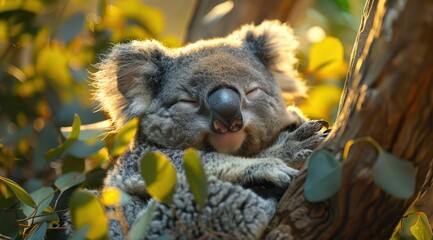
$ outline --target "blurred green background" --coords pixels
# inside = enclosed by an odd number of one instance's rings
[[[80,185],[86,187],[99,187],[112,159],[121,153],[133,135],[134,123],[129,123],[121,133],[103,134],[109,128],[104,113],[94,111],[98,108],[91,98],[92,87],[89,76],[98,61],[114,43],[125,42],[134,39],[157,39],[169,47],[178,47],[183,45],[190,31],[189,24],[195,14],[197,2],[192,0],[149,0],[145,1],[133,0],[110,1],[106,0],[30,0],[0,0],[0,176],[12,179],[30,193],[40,190],[45,186],[52,186],[58,178],[72,172],[86,176]],[[310,97],[299,106],[309,118],[321,118],[334,122],[350,54],[361,18],[364,1],[333,0],[329,1],[308,1],[300,17],[292,24],[300,42],[298,68],[310,86]],[[29,214],[22,211],[18,200],[7,186],[0,181],[0,235],[18,238],[35,232],[34,221],[28,222]],[[58,204],[42,209],[44,213],[54,215],[53,219],[43,220],[48,223],[47,237],[54,239],[60,238],[59,214],[67,208],[67,193],[61,198],[58,191],[54,191]],[[49,150],[57,147],[68,138],[71,130],[63,127],[71,126],[75,114],[79,115],[82,124],[80,137],[69,146],[51,157],[46,155]],[[206,27],[211,28],[231,10],[227,9],[212,14]]]

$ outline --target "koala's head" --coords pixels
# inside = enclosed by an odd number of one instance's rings
[[[285,105],[281,97],[281,86],[295,98],[305,95],[305,87],[299,79],[293,67],[296,62],[294,51],[297,45],[290,28],[276,21],[267,21],[258,26],[247,25],[227,37],[201,41],[176,49],[167,49],[155,41],[133,41],[127,44],[116,45],[108,56],[98,66],[98,70],[95,74],[96,98],[101,104],[102,108],[108,112],[118,128],[122,127],[125,122],[134,117],[138,117],[140,122],[138,136],[139,141],[145,141],[165,148],[182,149],[193,147],[206,151],[212,151],[245,156],[253,155],[271,144],[282,130],[290,124]]]

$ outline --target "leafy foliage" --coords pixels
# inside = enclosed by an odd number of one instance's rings
[[[198,152],[194,149],[190,148],[185,150],[184,157],[184,164],[185,174],[189,184],[191,190],[197,203],[201,209],[205,206],[207,195],[207,180]]]
[[[149,194],[155,199],[169,205],[172,203],[174,193],[177,181],[176,180],[176,171],[173,165],[170,161],[169,158],[159,151],[146,153],[141,160],[141,170],[142,176],[146,183],[146,189]]]
[[[339,189],[341,185],[342,177],[342,166],[340,162],[336,159],[332,153],[325,149],[320,149],[313,154],[310,159],[308,163],[307,179],[304,187],[305,195],[306,199],[311,202],[319,202],[329,198],[336,193]]]

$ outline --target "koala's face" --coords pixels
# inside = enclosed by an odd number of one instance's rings
[[[107,60],[101,64],[100,71],[96,74],[97,96],[105,109],[109,111],[116,122],[121,122],[126,119],[137,116],[140,121],[139,138],[147,142],[167,148],[180,149],[191,147],[206,151],[215,151],[229,154],[247,156],[255,154],[271,144],[283,128],[287,127],[290,123],[274,73],[290,75],[285,78],[294,82],[291,86],[294,94],[303,95],[303,89],[296,77],[292,67],[294,58],[291,50],[288,54],[287,46],[283,45],[281,49],[274,49],[275,41],[272,37],[272,27],[290,36],[286,26],[272,22],[267,22],[256,28],[252,27],[241,30],[226,38],[200,42],[175,50],[168,50],[155,42],[134,42],[124,45],[118,45]],[[292,65],[281,68],[281,62]],[[281,60],[281,54],[290,59]],[[285,41],[293,40],[286,37]]]

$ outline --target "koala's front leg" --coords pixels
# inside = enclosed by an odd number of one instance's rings
[[[268,197],[279,197],[292,181],[299,171],[288,166],[283,160],[274,157],[254,158],[247,158],[239,157],[217,153],[206,153],[201,155],[206,174],[216,176],[219,180],[228,181],[251,189],[260,195]]]
[[[305,161],[323,141],[327,136],[329,132],[319,132],[324,127],[328,128],[328,122],[321,120],[313,120],[302,124],[296,129],[292,131],[283,131],[278,137],[274,145],[266,149],[257,155],[259,157],[276,157],[282,159],[290,166],[299,169],[305,162]]]

